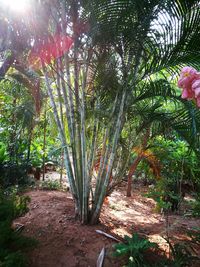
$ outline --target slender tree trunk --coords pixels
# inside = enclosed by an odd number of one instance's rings
[[[7,57],[0,68],[0,80],[4,78],[5,76],[5,75],[13,63],[15,59],[14,55],[12,53],[11,55]]]
[[[49,97],[51,102],[51,105],[53,109],[54,116],[59,132],[60,137],[64,151],[64,161],[66,166],[67,174],[71,189],[72,194],[77,205],[79,206],[79,203],[77,203],[78,198],[77,197],[77,189],[75,184],[73,172],[71,163],[70,159],[69,150],[66,140],[66,135],[65,137],[63,126],[62,128],[62,123],[60,120],[53,93],[46,70],[43,62],[41,60],[44,75]]]
[[[126,98],[129,86],[127,74],[129,66],[123,62],[123,79],[124,84],[123,89],[116,94],[116,98],[114,102],[110,103],[108,109],[110,120],[106,117],[101,119],[101,115],[100,111],[102,100],[100,94],[94,89],[94,113],[94,125],[87,122],[90,120],[88,115],[91,110],[88,104],[91,96],[88,82],[88,69],[92,67],[92,61],[96,62],[95,50],[89,38],[84,45],[85,40],[79,30],[81,26],[80,13],[80,1],[75,0],[70,2],[70,6],[66,5],[66,1],[62,1],[61,8],[55,21],[55,29],[59,20],[63,36],[66,36],[66,18],[69,22],[68,24],[71,29],[71,34],[74,42],[69,54],[66,53],[57,60],[56,72],[54,68],[55,64],[53,63],[45,66],[44,61],[42,64],[47,89],[62,144],[64,155],[64,161],[66,166],[68,179],[70,184],[70,188],[77,207],[77,217],[81,222],[85,224],[89,223],[94,224],[98,222],[104,199],[108,189],[121,131],[123,126],[123,119],[126,108]],[[100,165],[96,178],[96,173],[93,173],[93,165],[98,155],[99,151],[98,146],[102,141]],[[64,103],[57,103],[56,90],[60,100],[64,100]],[[59,105],[64,107],[63,112],[58,112]],[[49,76],[49,70],[53,70],[54,76],[52,80],[52,75]],[[132,76],[136,77],[137,65]],[[65,114],[65,119],[63,123],[61,114]],[[102,138],[102,132],[104,132],[104,136]],[[123,55],[120,59],[123,61]],[[66,121],[66,127],[63,126]],[[94,180],[96,184],[93,184]]]
[[[127,193],[127,197],[131,197],[132,185],[132,177],[134,173],[137,168],[137,167],[140,162],[144,157],[141,152],[140,154],[139,152],[139,154],[134,161],[130,168],[128,176]],[[146,149],[148,140],[150,135],[150,128],[149,126],[146,130],[146,134],[145,132],[142,144],[142,151],[144,151]]]
[[[44,182],[45,178],[45,161],[46,145],[46,133],[47,123],[46,108],[46,103],[45,101],[45,105],[44,109],[45,107],[44,116],[44,128],[43,143],[43,174],[42,179]]]
[[[126,92],[127,94],[126,87],[122,93],[120,107],[117,119],[116,128],[113,139],[110,155],[108,159],[108,166],[106,172],[106,173],[103,184],[101,190],[99,197],[98,195],[98,200],[94,211],[93,212],[91,220],[91,223],[94,224],[98,222],[100,214],[104,199],[106,195],[110,179],[110,177],[112,169],[115,156],[115,154],[117,147],[118,141],[120,134],[122,119],[122,117],[124,110],[125,101],[126,97]]]
[[[64,160],[63,149],[61,149],[61,162],[60,175],[60,186],[62,183],[63,174]]]
[[[138,165],[142,159],[142,156],[138,155],[140,156],[137,156],[130,168],[128,176],[127,191],[127,197],[131,197],[132,185],[132,177],[135,172],[135,169],[136,171]]]
[[[15,162],[13,161],[15,160],[17,164],[18,159],[17,161],[16,150],[16,135],[17,127],[16,118],[16,114],[14,111],[11,116],[11,120],[13,128],[12,128],[10,136],[9,153],[9,157],[11,162]],[[17,101],[16,97],[14,97],[13,102],[13,107],[15,111],[16,108]]]
[[[29,134],[28,145],[27,158],[26,162],[27,160],[27,165],[29,163],[30,159],[31,148],[32,138],[33,130],[33,126],[31,126],[30,133]]]

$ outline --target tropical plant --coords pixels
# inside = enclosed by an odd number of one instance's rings
[[[0,142],[0,164],[2,164],[6,157],[6,147],[4,143]]]
[[[148,239],[143,238],[139,237],[139,235],[135,233],[131,237],[125,236],[124,238],[125,242],[114,245],[114,249],[115,249],[114,255],[119,257],[124,256],[128,256],[128,265],[126,266],[133,267],[146,267],[151,266],[145,258],[145,254],[149,249],[153,249],[158,248],[158,244],[150,242]]]
[[[200,115],[199,111],[191,104],[185,103],[178,95],[179,93],[174,84],[167,81],[167,80],[155,79],[147,83],[146,82],[146,87],[139,97],[135,100],[134,104],[130,107],[128,113],[134,114],[134,118],[137,123],[135,125],[137,136],[131,134],[134,141],[130,144],[134,147],[129,146],[129,151],[133,155],[129,158],[133,158],[129,168],[128,179],[127,196],[131,196],[131,185],[132,177],[141,161],[149,164],[150,168],[152,168],[154,173],[157,178],[160,176],[159,156],[155,154],[152,148],[156,146],[157,139],[159,136],[163,136],[169,139],[174,140],[185,141],[193,152],[195,152],[197,157],[199,154],[199,138],[197,132],[193,134],[194,129],[199,129],[199,125],[198,118]],[[160,86],[167,88],[166,94],[161,97],[162,94]],[[187,162],[190,156],[194,159],[194,153],[189,153],[186,159]],[[152,100],[151,93],[155,94]]]
[[[152,197],[156,200],[159,209],[164,208],[163,205],[167,204],[167,208],[170,208],[174,211],[178,209],[182,200],[186,193],[198,192],[199,184],[199,169],[198,164],[199,160],[197,155],[191,149],[185,141],[181,141],[175,134],[174,140],[167,139],[159,136],[153,140],[150,145],[151,146],[151,150],[155,156],[159,159],[161,167],[160,178],[156,180],[155,186],[148,195]]]
[[[3,186],[7,185],[7,186],[19,183],[20,184],[27,182],[27,173],[29,161],[30,153],[30,149],[32,133],[35,124],[34,117],[34,106],[29,94],[28,94],[26,89],[22,85],[15,81],[10,78],[0,82],[0,94],[1,104],[0,108],[1,112],[0,122],[1,126],[0,137],[5,146],[1,146],[1,152],[5,151],[4,152],[1,157],[0,168],[1,169],[0,176],[1,181],[0,182]]]

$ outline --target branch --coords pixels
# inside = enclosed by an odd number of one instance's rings
[[[13,63],[15,59],[14,55],[12,53],[11,55],[7,57],[3,63],[3,64],[0,68],[0,80],[2,80],[5,76],[5,75]]]

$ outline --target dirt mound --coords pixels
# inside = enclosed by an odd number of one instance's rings
[[[92,267],[96,266],[98,256],[102,248],[106,247],[107,255],[104,267],[119,267],[124,265],[119,260],[113,257],[111,252],[114,241],[95,232],[95,230],[101,230],[118,238],[122,237],[126,234],[130,235],[135,232],[148,237],[152,242],[157,242],[162,250],[169,251],[168,245],[163,237],[166,235],[166,224],[164,216],[155,212],[155,203],[152,199],[141,196],[146,192],[147,188],[135,187],[132,197],[130,198],[125,197],[125,187],[123,186],[115,191],[105,202],[101,216],[101,224],[94,226],[83,226],[74,219],[74,203],[69,192],[49,191],[31,191],[27,193],[31,198],[30,210],[25,216],[17,219],[15,223],[24,224],[23,233],[28,236],[35,237],[39,242],[39,246],[27,254],[30,260],[30,267]],[[168,219],[169,221],[168,230],[171,237],[176,241],[185,240],[187,230],[200,225],[200,219],[189,218],[176,214],[171,214]]]

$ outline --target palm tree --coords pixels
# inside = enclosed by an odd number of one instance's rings
[[[73,195],[76,203],[77,211],[79,217],[83,223],[89,222],[96,223],[99,217],[101,208],[109,185],[111,172],[113,167],[119,139],[127,109],[131,102],[131,98],[137,92],[141,82],[144,84],[155,75],[162,72],[163,76],[167,73],[176,73],[184,63],[195,65],[199,56],[196,49],[197,28],[196,23],[200,19],[198,1],[184,1],[180,2],[162,1],[92,1],[74,2],[69,1],[67,6],[61,5],[60,13],[61,28],[64,29],[65,17],[71,24],[71,30],[74,43],[70,56],[67,52],[62,59],[56,60],[57,65],[48,65],[42,62],[46,82],[65,151],[66,165]],[[52,85],[53,81],[57,86],[57,90],[62,91],[65,103],[66,113],[70,135],[69,146],[67,142],[63,129],[62,121],[58,113],[54,98]],[[101,144],[100,165],[95,178],[96,186],[92,186],[93,159],[97,158],[97,138]],[[87,132],[88,113],[93,113],[93,127],[88,137]],[[80,28],[89,22],[90,30],[80,35]],[[48,76],[48,71],[53,69],[58,75],[54,81]]]

